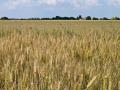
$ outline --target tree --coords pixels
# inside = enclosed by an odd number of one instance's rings
[[[75,20],[77,18],[73,17],[69,17],[70,20]]]
[[[92,17],[88,16],[87,15],[86,20],[91,20],[91,18]]]
[[[61,19],[59,20],[63,19],[59,16],[56,16],[55,19],[57,20]]]
[[[120,18],[116,17],[112,17],[111,20],[120,20]]]
[[[100,20],[98,18],[94,17],[91,19],[96,20]]]
[[[77,20],[83,19],[82,18],[82,16],[80,14],[77,18]]]
[[[6,17],[1,17],[1,20],[8,20],[10,18]]]
[[[103,20],[111,20],[106,17],[104,17],[100,19]]]

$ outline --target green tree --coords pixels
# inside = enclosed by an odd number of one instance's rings
[[[82,18],[82,16],[80,14],[77,18],[77,20],[83,19]]]
[[[91,16],[87,16],[86,19],[87,20],[91,20]]]
[[[1,17],[1,20],[8,20],[10,18],[6,17]]]
[[[112,17],[111,20],[120,20],[120,18],[116,17]]]
[[[96,20],[100,20],[98,18],[94,17],[91,19]]]

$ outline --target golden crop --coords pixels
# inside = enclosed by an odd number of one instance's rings
[[[0,21],[0,90],[120,90],[120,21]]]

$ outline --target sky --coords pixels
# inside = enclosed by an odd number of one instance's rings
[[[39,17],[39,18],[46,17],[63,16],[70,16],[77,17],[78,15],[82,15],[84,17],[88,16],[97,17],[106,17],[110,18],[114,16],[120,17],[120,0],[0,0],[0,17],[7,16],[5,17],[14,18],[22,18]]]

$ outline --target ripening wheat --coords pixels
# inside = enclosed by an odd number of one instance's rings
[[[0,90],[120,90],[120,22],[114,21],[0,21]]]

